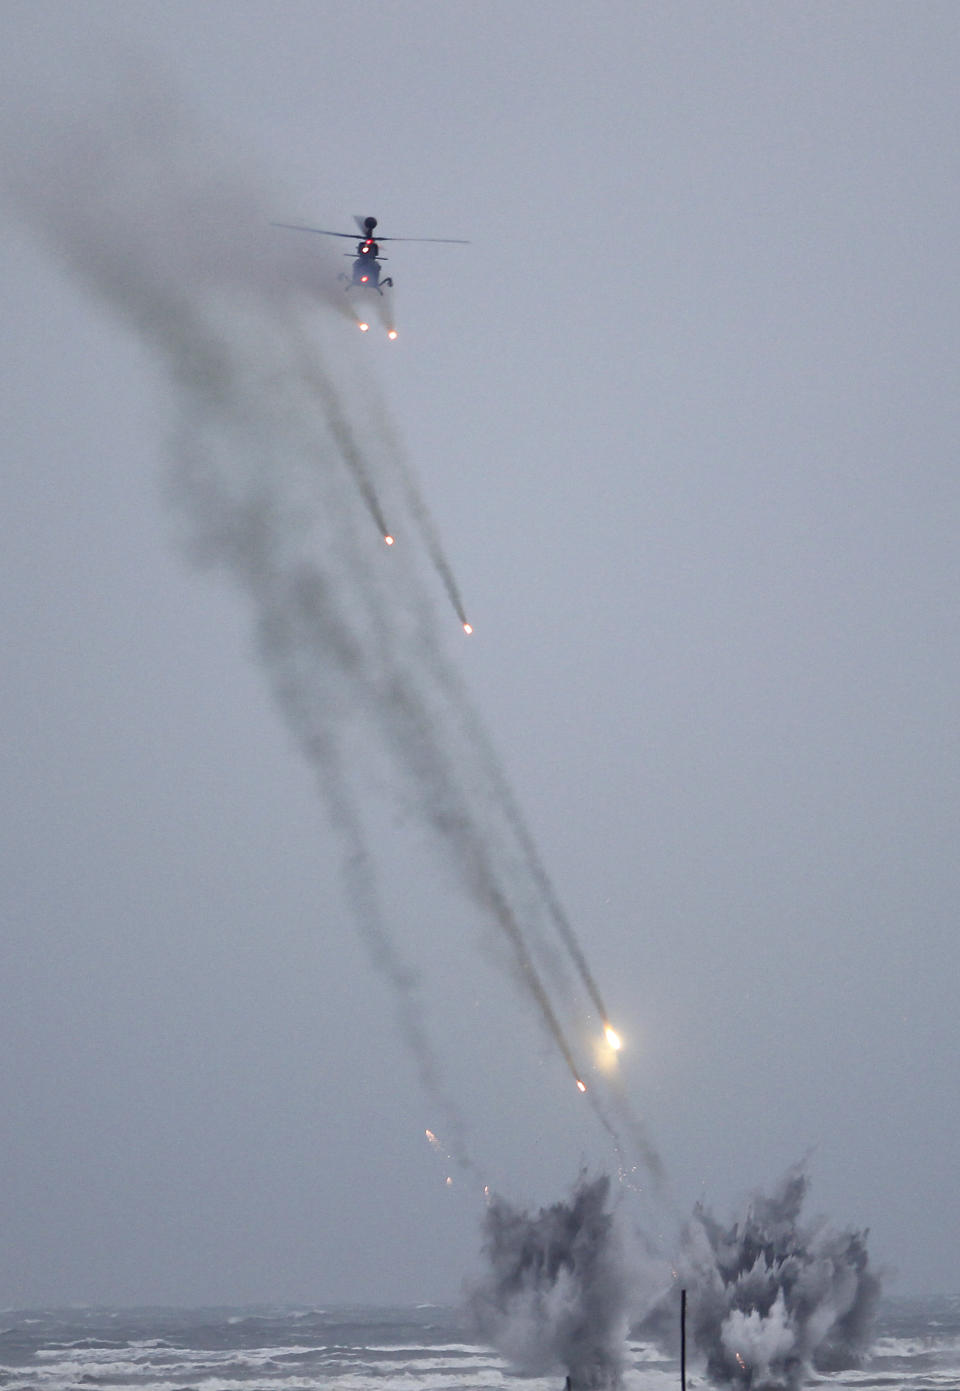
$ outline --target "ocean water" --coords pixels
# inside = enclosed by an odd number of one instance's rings
[[[0,1316],[0,1390],[14,1391],[94,1391],[98,1388],[135,1388],[139,1391],[239,1391],[320,1388],[336,1391],[486,1391],[507,1385],[514,1391],[563,1391],[563,1375],[532,1379],[511,1375],[497,1354],[471,1341],[456,1310],[438,1307],[400,1308],[332,1307],[328,1309],[91,1309],[4,1311]],[[872,1354],[861,1369],[812,1378],[811,1385],[834,1388],[889,1388],[894,1391],[960,1391],[960,1296],[913,1300],[887,1300],[882,1305]],[[624,1391],[665,1391],[680,1385],[679,1359],[665,1357],[649,1344],[635,1341],[630,1343]],[[706,1388],[702,1372],[689,1363],[687,1386]]]

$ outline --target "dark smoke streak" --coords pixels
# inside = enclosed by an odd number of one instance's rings
[[[371,392],[370,406],[376,425],[399,476],[403,496],[408,509],[413,518],[428,556],[461,623],[467,626],[468,620],[459,588],[441,542],[438,530],[411,465],[381,403],[375,400]]]
[[[431,517],[422,499],[405,470],[401,475],[405,484],[406,496],[428,555],[441,581],[453,608],[462,625],[467,626],[468,622],[462,598],[451,567],[447,560]]]
[[[370,476],[369,467],[363,451],[358,444],[339,397],[331,385],[329,378],[317,361],[317,350],[314,345],[311,353],[312,361],[308,359],[303,366],[304,378],[322,403],[327,423],[341,457],[347,466],[382,539],[392,534],[387,524],[375,486]]]
[[[174,501],[194,520],[193,557],[202,564],[226,565],[254,600],[258,617],[256,637],[258,652],[278,703],[308,765],[314,769],[329,815],[343,845],[342,877],[353,916],[373,966],[393,988],[398,1031],[413,1057],[424,1092],[443,1115],[453,1157],[462,1168],[472,1169],[462,1113],[443,1082],[442,1069],[424,1027],[425,1014],[418,975],[406,961],[385,922],[376,889],[376,871],[344,768],[342,752],[317,693],[324,687],[321,674],[304,655],[322,650],[340,670],[362,663],[362,653],[348,629],[335,621],[323,576],[304,565],[278,565],[275,527],[282,524],[283,509],[266,481],[245,496],[232,493],[227,474],[216,475],[208,466],[213,449],[208,400],[185,412],[180,432],[172,488]],[[191,363],[191,381],[221,378],[228,369],[216,353],[205,365],[197,351]]]
[[[518,843],[523,861],[549,917],[578,969],[580,976],[601,1016],[600,1023],[606,1024],[607,1016],[581,947],[542,861],[533,836],[527,825],[495,750],[456,673],[447,667],[441,675],[451,706],[457,710],[464,725],[464,738],[481,763],[490,787],[490,798],[504,817]],[[611,1137],[622,1170],[631,1170],[635,1158],[659,1188],[665,1176],[662,1160],[633,1111],[617,1075],[613,1074],[605,1083],[604,1091],[610,1097],[619,1125],[614,1125],[594,1083],[588,1088],[588,1100],[600,1123]],[[569,992],[567,981],[554,967],[551,973],[557,993],[566,996]],[[548,967],[555,965],[553,955],[547,947],[545,957]],[[629,1142],[624,1140],[620,1129],[627,1131]]]
[[[387,930],[376,890],[376,872],[337,746],[327,730],[317,724],[312,704],[294,674],[274,680],[275,695],[297,733],[305,759],[317,770],[321,790],[344,847],[342,874],[353,915],[375,969],[387,980],[394,992],[397,1027],[414,1060],[424,1092],[443,1115],[452,1157],[462,1169],[473,1170],[474,1165],[467,1148],[466,1125],[461,1111],[443,1081],[442,1070],[424,1027],[425,1014],[418,975],[403,959],[393,935]],[[260,638],[265,660],[275,671],[283,668],[296,645],[283,640],[289,608],[286,604],[279,614],[279,627],[262,623]]]

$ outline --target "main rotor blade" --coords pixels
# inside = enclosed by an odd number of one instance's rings
[[[383,237],[375,235],[375,240],[380,241],[392,240],[454,244],[470,244],[469,240],[461,239],[437,238],[413,237],[395,237],[387,236]]]
[[[270,225],[280,228],[295,230],[301,230],[324,235],[331,235],[352,240],[372,240],[378,242],[390,240],[397,240],[409,242],[421,242],[451,244],[470,244],[469,240],[461,239],[413,237],[382,237],[376,234],[371,237],[365,236],[358,238],[357,234],[333,231],[308,226],[301,224],[290,224],[273,221]]]
[[[354,241],[358,239],[356,233],[349,233],[330,231],[300,224],[291,224],[276,222],[271,222],[270,226],[294,230],[304,230],[310,232],[346,238]]]
[[[424,238],[381,236],[374,230],[370,230],[367,226],[367,219],[355,214],[354,219],[363,239],[370,239],[378,242],[388,240],[412,241],[442,243],[470,244],[460,239],[432,238]],[[376,224],[376,219],[371,219]]]

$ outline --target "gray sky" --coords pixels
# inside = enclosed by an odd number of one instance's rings
[[[906,1291],[956,1289],[957,1055],[957,402],[958,12],[953,4],[618,5],[211,3],[5,5],[2,142],[30,166],[39,111],[66,109],[118,147],[152,100],[196,136],[195,168],[244,170],[276,218],[350,230],[353,212],[377,214],[383,234],[470,237],[470,247],[388,246],[401,339],[362,338],[319,297],[314,309],[361,440],[377,432],[362,389],[369,376],[418,475],[477,632],[467,642],[413,536],[386,553],[351,488],[338,492],[345,622],[356,572],[375,614],[398,613],[390,661],[429,650],[417,635],[426,594],[439,663],[459,674],[495,746],[626,1044],[620,1071],[670,1177],[663,1231],[701,1195],[722,1211],[811,1150],[814,1205],[837,1223],[871,1227],[871,1252]],[[94,141],[56,199],[60,243],[4,212],[2,425],[3,823],[0,1107],[4,1118],[0,1303],[453,1298],[476,1257],[483,1181],[520,1203],[554,1201],[586,1164],[613,1164],[609,1141],[504,963],[502,938],[462,881],[456,842],[437,835],[417,782],[384,756],[363,710],[331,717],[392,937],[419,976],[424,1025],[463,1120],[474,1172],[453,1171],[423,1140],[445,1126],[397,1027],[396,992],[372,966],[342,881],[343,847],[256,655],[249,602],[233,583],[190,569],[165,495],[180,418],[167,364],[63,250],[101,225],[121,287],[186,263],[177,228],[142,216],[170,171],[112,184]],[[299,277],[338,252],[309,239],[288,254]],[[427,703],[436,691],[416,668],[406,678]]]

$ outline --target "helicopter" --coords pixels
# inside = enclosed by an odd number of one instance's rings
[[[379,221],[373,216],[364,217],[354,216],[361,233],[350,274],[341,273],[339,277],[344,282],[346,291],[356,288],[374,289],[382,296],[384,288],[393,287],[392,276],[382,277],[378,241],[374,239],[374,231]],[[346,232],[330,231],[298,224],[274,223],[278,227],[352,239],[355,234]],[[408,241],[459,244],[470,244],[463,239],[386,237],[379,240]]]

